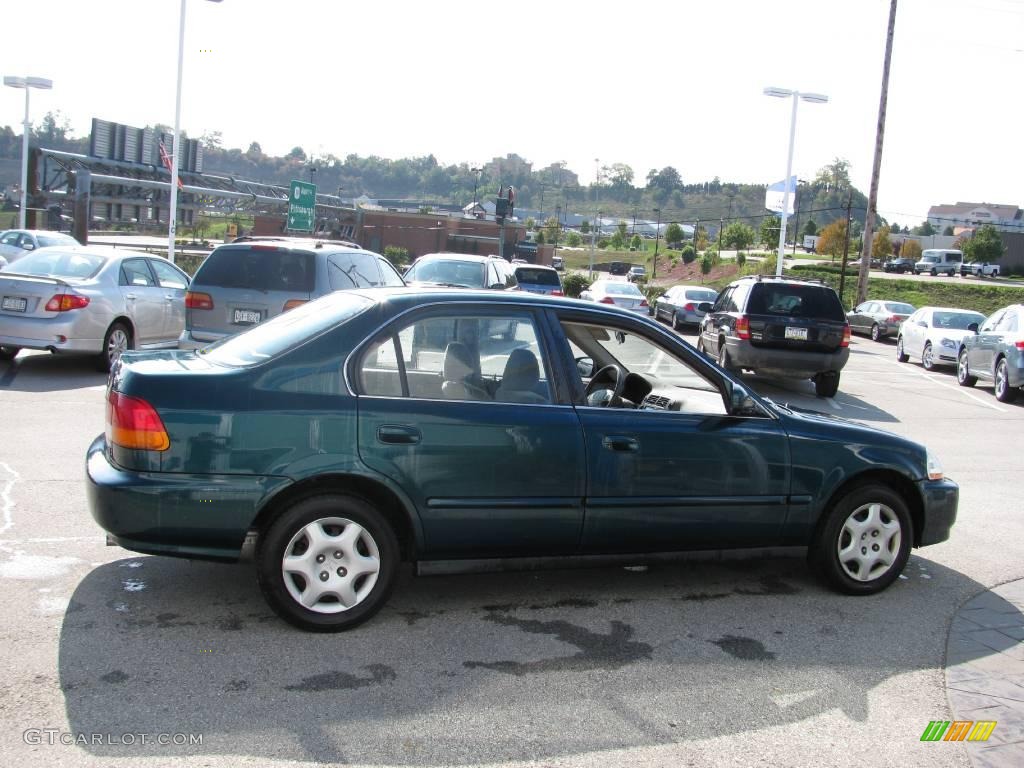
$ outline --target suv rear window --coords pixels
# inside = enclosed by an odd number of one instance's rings
[[[846,322],[846,316],[837,295],[830,288],[810,285],[794,284],[777,284],[757,283],[752,289],[747,309],[747,314],[758,315],[772,315],[826,319],[838,322]]]
[[[315,285],[315,263],[313,254],[268,246],[231,246],[215,249],[200,267],[195,276],[193,284],[220,288],[245,288],[263,291],[313,292]]]
[[[560,284],[557,273],[552,270],[520,267],[515,269],[516,278],[520,284],[547,285],[558,287]]]

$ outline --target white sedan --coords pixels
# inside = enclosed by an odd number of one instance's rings
[[[961,309],[938,307],[922,307],[915,312],[901,324],[897,340],[896,354],[898,362],[907,362],[911,356],[920,358],[925,369],[930,370],[939,365],[956,365],[961,338],[975,331],[984,322],[985,316],[977,312]]]
[[[606,280],[598,280],[580,294],[580,299],[599,303],[615,305],[625,309],[645,315],[649,314],[649,305],[644,295],[636,285],[632,283]]]

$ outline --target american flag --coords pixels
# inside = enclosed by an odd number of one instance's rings
[[[164,142],[161,140],[159,143],[158,148],[161,161],[165,167],[170,172],[172,172],[172,163],[170,155],[167,152]],[[177,181],[179,190],[183,190],[184,186],[180,176]]]

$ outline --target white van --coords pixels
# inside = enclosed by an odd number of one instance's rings
[[[934,276],[940,273],[945,273],[952,277],[958,273],[963,262],[963,254],[960,250],[942,249],[928,249],[923,251],[921,259],[914,264],[914,272],[918,275],[927,272]]]

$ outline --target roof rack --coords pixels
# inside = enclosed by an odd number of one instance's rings
[[[235,238],[230,242],[237,243],[264,241],[287,242],[303,242],[314,241],[314,248],[321,248],[325,245],[340,245],[356,249],[363,250],[359,244],[345,240],[336,240],[312,237],[290,236],[278,236],[270,235],[266,236],[250,235],[244,235]]]
[[[826,281],[820,278],[802,277],[798,277],[786,275],[764,275],[758,274],[756,275],[749,275],[739,278],[739,280],[748,279],[758,282],[765,280],[784,280],[789,281],[825,285],[829,285]]]

